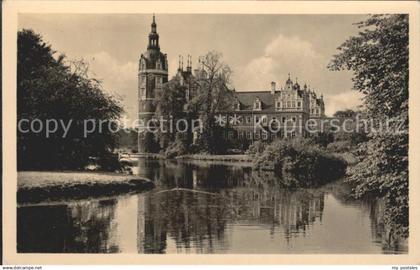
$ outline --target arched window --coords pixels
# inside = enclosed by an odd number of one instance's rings
[[[140,69],[142,70],[146,69],[146,64],[144,59],[141,59],[140,64]]]

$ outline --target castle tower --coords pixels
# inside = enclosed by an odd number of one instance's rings
[[[147,126],[149,120],[153,117],[155,110],[154,101],[156,92],[162,89],[162,85],[168,81],[168,68],[167,55],[162,53],[160,50],[159,39],[159,35],[157,32],[157,26],[155,21],[155,17],[153,14],[153,21],[151,25],[151,32],[149,33],[147,51],[141,54],[139,61],[138,78],[138,111],[139,123]],[[149,153],[155,150],[154,134],[140,127],[140,131],[138,137],[138,153]]]

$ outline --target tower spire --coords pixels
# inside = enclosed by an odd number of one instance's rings
[[[156,33],[156,27],[155,14],[153,14],[153,17],[151,27],[151,31],[152,33]]]
[[[157,26],[155,18],[155,16],[153,13],[153,17],[151,25],[151,31],[149,34],[149,42],[148,49],[155,49],[159,50],[159,36],[157,32]]]

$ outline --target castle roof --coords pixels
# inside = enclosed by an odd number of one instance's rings
[[[166,59],[167,59],[166,55],[159,51],[155,50],[148,50],[142,54],[141,57],[142,58],[146,61],[146,68],[149,69],[155,69],[157,61],[160,60],[162,67],[162,69],[167,70],[168,68],[166,65]]]
[[[241,110],[252,110],[254,102],[258,97],[262,104],[262,111],[271,111],[275,109],[275,96],[274,98],[270,91],[243,91],[241,92],[235,92],[234,94],[238,100],[241,104]]]
[[[273,95],[270,91],[234,91],[234,95],[241,105],[241,110],[247,111],[248,110],[253,110],[254,103],[257,98],[261,101],[262,105],[262,112],[275,111],[275,104],[276,100],[279,96],[280,91],[276,91]],[[302,90],[297,90],[298,95],[301,97],[306,93]]]

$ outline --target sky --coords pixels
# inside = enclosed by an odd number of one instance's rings
[[[271,81],[276,81],[278,88],[285,83],[289,72],[294,81],[297,79],[302,86],[305,82],[319,94],[324,96],[327,116],[338,110],[356,108],[360,103],[361,94],[352,89],[351,71],[331,71],[326,68],[334,54],[338,53],[337,49],[349,36],[357,34],[358,28],[353,24],[364,19],[366,15],[286,15],[272,14],[268,15],[236,14],[156,14],[157,30],[159,34],[161,51],[168,54],[170,78],[174,75],[178,66],[178,56],[183,54],[185,60],[188,54],[192,55],[194,69],[197,64],[199,56],[213,50],[222,53],[224,62],[230,66],[233,71],[233,85],[237,91],[246,91],[269,90]],[[64,53],[69,59],[86,61],[89,65],[92,76],[102,81],[105,90],[121,99],[127,118],[134,120],[137,114],[137,80],[138,60],[142,52],[146,51],[152,18],[151,14],[19,14],[19,29],[32,29],[43,37],[44,41],[51,45],[58,53]]]

